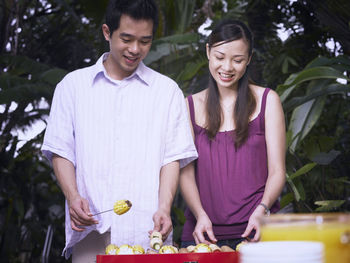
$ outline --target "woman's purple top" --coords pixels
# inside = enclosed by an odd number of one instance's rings
[[[218,240],[240,238],[246,227],[250,216],[261,201],[264,192],[268,174],[267,161],[267,154],[265,136],[265,115],[266,97],[270,89],[266,88],[263,95],[260,112],[258,116],[249,123],[249,135],[246,142],[241,147],[236,150],[234,145],[235,131],[218,132],[213,140],[209,139],[206,133],[206,129],[200,126],[195,123],[195,116],[192,96],[188,97],[191,120],[193,126],[195,137],[195,143],[198,153],[198,158],[195,162],[196,180],[202,204],[212,223],[215,236]],[[184,226],[182,236],[182,241],[187,241],[194,240],[192,234],[195,228],[196,220],[188,208],[185,212],[186,220]],[[271,212],[275,212],[279,210],[279,203],[277,202],[271,207]]]

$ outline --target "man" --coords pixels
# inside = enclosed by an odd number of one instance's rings
[[[148,53],[158,24],[157,8],[153,0],[114,0],[109,3],[106,14],[106,23],[101,27],[105,38],[109,43],[110,52],[102,55],[95,65],[69,73],[56,87],[42,149],[43,153],[52,161],[54,171],[66,199],[66,246],[63,252],[67,259],[73,252],[73,262],[95,262],[96,254],[104,254],[104,249],[109,243],[134,245],[139,244],[145,248],[149,247],[148,233],[153,230],[160,231],[166,239],[165,243],[170,243],[172,226],[170,215],[171,206],[178,185],[179,169],[197,157],[191,134],[183,94],[175,82],[145,66],[142,61]],[[112,212],[93,215],[99,212],[113,208],[114,202],[121,199],[129,199],[132,203],[131,211],[119,216]]]

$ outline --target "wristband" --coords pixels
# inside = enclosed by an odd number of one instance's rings
[[[268,216],[270,215],[270,209],[267,207],[268,206],[263,203],[258,204],[262,206],[263,206],[265,210],[265,215]]]

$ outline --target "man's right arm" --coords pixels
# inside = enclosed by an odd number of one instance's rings
[[[87,200],[81,197],[77,189],[75,170],[73,163],[66,159],[60,156],[54,154],[52,158],[52,163],[54,171],[61,188],[67,200],[71,222],[71,226],[73,230],[80,232],[84,230],[83,226],[87,226],[99,223],[92,216],[89,208],[89,204]]]

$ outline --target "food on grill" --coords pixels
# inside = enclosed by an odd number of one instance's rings
[[[158,254],[158,252],[153,249],[147,249],[146,254]]]
[[[140,245],[135,245],[131,248],[133,248],[134,254],[144,254],[145,252],[144,248]]]
[[[224,245],[221,247],[221,251],[224,252],[230,252],[234,251],[231,247]]]
[[[117,253],[118,248],[117,246],[113,244],[109,244],[106,248],[105,251],[106,255],[116,255]]]
[[[134,252],[133,248],[129,245],[125,244],[125,245],[120,246],[118,250],[117,251],[117,255],[130,255],[134,254]]]
[[[155,238],[163,239],[162,238],[162,234],[161,233],[157,231],[153,231],[150,236],[150,239]]]
[[[162,246],[159,251],[160,254],[171,254],[178,253],[178,249],[176,247],[169,245],[164,245],[166,246]]]
[[[188,248],[180,248],[179,251],[179,253],[188,253],[190,252],[186,249]]]
[[[239,243],[236,247],[236,251],[239,251],[242,246],[243,245],[249,242],[246,241],[243,241]]]
[[[153,240],[152,238],[150,242],[151,248],[152,248],[156,250],[159,250],[161,248],[162,244],[163,244],[161,239],[157,238],[153,238]]]
[[[187,251],[190,253],[194,252],[195,246],[193,245],[191,245],[187,247]]]
[[[194,249],[193,252],[198,253],[202,253],[211,252],[211,247],[210,249],[209,245],[202,243],[198,244],[197,244]]]
[[[117,200],[114,205],[113,210],[116,214],[121,215],[125,213],[131,209],[132,203],[128,200]]]
[[[230,246],[225,245],[220,248],[217,244],[210,244],[208,245],[204,243],[200,243],[195,246],[191,245],[186,248],[182,248],[178,249],[177,247],[170,245],[163,245],[162,237],[161,233],[157,231],[153,231],[150,236],[150,240],[151,248],[148,248],[146,252],[142,246],[137,244],[132,246],[125,244],[119,247],[114,244],[110,244],[106,247],[105,251],[106,255],[122,255],[145,254],[165,254],[188,253],[207,253],[214,252],[212,253],[219,252],[230,252],[234,251]],[[243,241],[237,245],[236,249],[239,250],[241,246],[248,242],[247,241]]]
[[[210,244],[209,247],[210,248],[212,252],[221,252],[221,248],[215,244]]]
[[[156,249],[154,250],[159,250],[163,244],[162,240],[162,236],[160,232],[156,231],[153,231],[151,235],[150,236],[150,244],[151,248]]]

